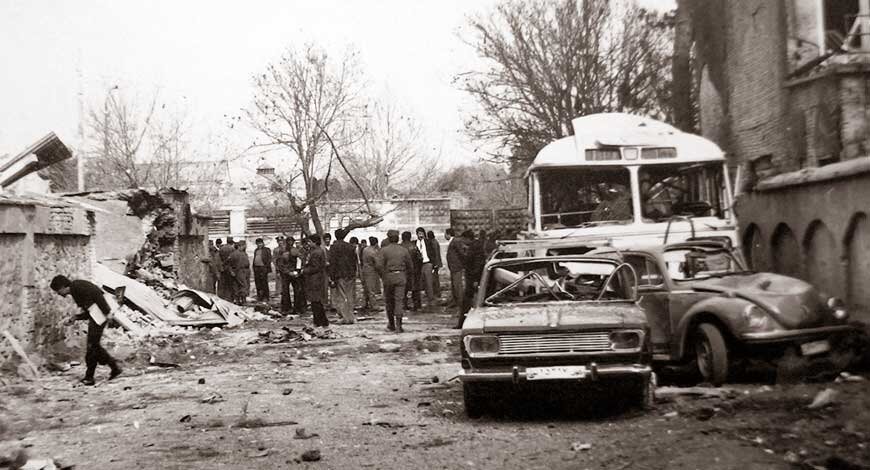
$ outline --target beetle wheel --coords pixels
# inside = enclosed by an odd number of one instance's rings
[[[695,350],[697,366],[700,373],[703,379],[715,386],[720,386],[726,382],[728,375],[728,353],[727,346],[721,332],[715,325],[708,323],[703,323],[696,329],[695,342]]]

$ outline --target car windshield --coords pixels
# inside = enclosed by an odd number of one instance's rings
[[[622,167],[588,167],[581,169],[565,169],[542,171],[541,178],[542,225],[544,229],[553,229],[567,227],[585,227],[599,225],[632,223],[633,215],[630,176],[629,169]]]
[[[729,251],[724,249],[686,248],[681,248],[664,251],[663,258],[671,279],[676,281],[695,280],[741,273],[746,272],[740,263]]]
[[[641,166],[638,173],[641,199],[641,212],[644,219],[659,222],[667,220],[674,216],[693,216],[697,217],[710,216],[723,217],[723,198],[721,193],[723,185],[723,168],[720,162],[699,164],[701,163],[661,164]]]
[[[495,265],[487,270],[485,284],[485,304],[514,303],[552,301],[633,300],[636,283],[632,269],[618,269],[614,263],[585,260],[528,260]]]

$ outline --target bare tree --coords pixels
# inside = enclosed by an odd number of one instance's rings
[[[186,137],[190,130],[184,114],[172,114],[167,111],[167,105],[161,102],[157,92],[141,103],[127,96],[117,86],[108,90],[101,106],[91,107],[86,118],[87,178],[87,187],[100,189],[179,186],[182,162],[191,156]]]
[[[368,197],[384,199],[397,192],[407,192],[418,187],[420,182],[431,178],[431,174],[437,167],[438,159],[424,153],[421,138],[421,127],[408,111],[403,109],[388,97],[374,102],[368,106],[368,117],[364,136],[354,148],[347,160],[348,170],[353,174]]]
[[[645,11],[632,3],[620,8],[605,0],[545,0],[538,2],[504,0],[491,14],[474,18],[470,23],[474,36],[464,39],[489,66],[483,69],[468,72],[457,77],[458,86],[473,95],[481,110],[466,121],[466,129],[472,138],[493,144],[499,149],[490,155],[495,160],[512,162],[522,169],[546,143],[571,134],[571,119],[587,114],[617,111],[669,116],[669,59],[672,29],[670,20]]]
[[[359,96],[362,78],[355,51],[349,51],[335,61],[326,52],[310,44],[301,51],[290,49],[278,61],[267,66],[264,72],[254,77],[255,87],[253,106],[246,112],[247,122],[264,137],[262,141],[255,142],[253,146],[286,152],[291,176],[275,183],[283,187],[293,212],[306,232],[309,219],[318,233],[324,232],[317,204],[326,196],[334,161],[344,168],[340,153],[359,137],[355,131],[364,112]],[[299,185],[303,193],[299,197]]]

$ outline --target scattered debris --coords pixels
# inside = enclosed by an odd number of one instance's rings
[[[221,395],[217,393],[213,393],[206,396],[201,399],[201,403],[206,403],[211,404],[225,401]]]
[[[400,350],[401,346],[400,344],[392,343],[384,343],[379,345],[379,352],[386,353],[392,353],[397,352]]]
[[[186,423],[186,422],[190,422],[192,418],[192,416],[188,414],[189,415],[185,415],[181,418],[180,418],[179,422]]]
[[[58,470],[64,467],[60,467],[51,459],[44,458],[42,459],[31,459],[27,461],[24,465],[20,467],[20,470]]]
[[[574,452],[587,451],[591,449],[592,445],[588,443],[574,442],[571,448]]]
[[[454,444],[457,440],[446,439],[439,437],[432,438],[434,439],[421,442],[417,444],[407,444],[403,445],[403,449],[426,449]]]
[[[667,418],[673,418],[678,416],[680,414],[676,411],[672,411],[663,414],[662,417]]]
[[[305,325],[299,332],[288,327],[283,327],[279,329],[259,331],[257,338],[248,343],[253,344],[263,343],[267,344],[284,343],[300,341],[310,341],[313,339],[335,339],[339,337],[332,329],[316,329]]]
[[[809,409],[820,409],[833,404],[836,402],[837,395],[837,391],[831,388],[827,388],[816,394],[816,395],[811,403],[806,407]]]
[[[738,391],[734,389],[722,387],[717,388],[711,387],[702,387],[698,386],[692,387],[681,387],[666,386],[656,388],[656,399],[666,399],[678,396],[689,396],[701,398],[715,398],[724,399],[733,398],[739,395]]]
[[[167,362],[159,360],[152,355],[151,355],[149,359],[149,364],[153,366],[167,368],[180,368],[180,365],[176,363]]]
[[[206,382],[204,378],[200,378],[198,381],[198,384],[202,385],[206,383]]]
[[[248,453],[247,456],[251,458],[260,458],[268,456],[271,452],[267,449],[260,449],[260,450],[253,452],[253,451]]]
[[[3,330],[3,334],[9,342],[15,353],[23,360],[32,376],[28,375],[26,379],[39,379],[39,373],[36,366],[27,355],[16,338],[7,330]],[[19,373],[22,371],[19,368]]]
[[[311,462],[320,461],[322,457],[321,456],[321,452],[315,449],[306,451],[301,454],[301,460],[307,462]]]
[[[286,396],[291,394],[293,391],[293,389],[292,388],[288,388],[283,390],[282,394]]]
[[[858,375],[854,375],[844,371],[840,373],[838,377],[834,380],[838,383],[845,382],[861,382],[865,380],[862,376]]]
[[[310,434],[306,432],[305,428],[301,427],[295,430],[294,440],[295,439],[309,439],[320,436],[318,435],[320,434],[314,433]]]

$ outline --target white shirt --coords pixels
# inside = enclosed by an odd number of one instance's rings
[[[417,247],[419,251],[420,251],[422,256],[423,264],[430,263],[430,261],[428,257],[428,255],[425,244],[425,240],[417,239]]]

